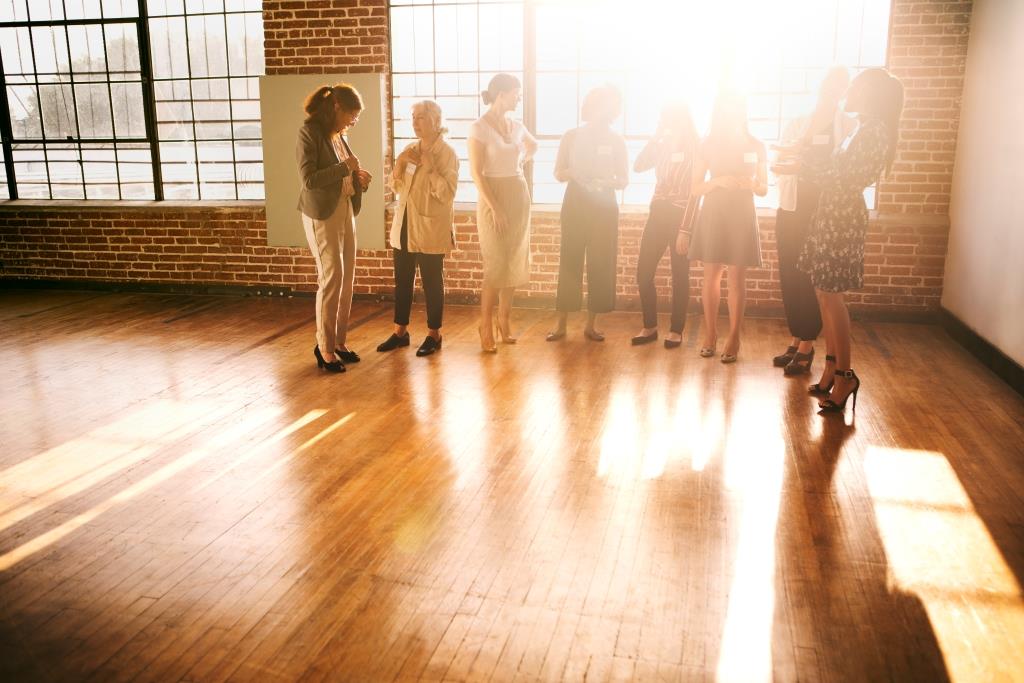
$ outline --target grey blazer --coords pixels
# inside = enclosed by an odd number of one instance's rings
[[[343,179],[351,173],[347,164],[339,161],[329,137],[314,123],[305,123],[299,130],[296,148],[296,157],[302,185],[297,208],[304,214],[316,220],[323,220],[331,216],[337,207],[341,195]],[[361,192],[358,183],[354,183],[356,192],[352,197],[353,214],[358,215],[361,205]],[[341,138],[346,150],[351,154],[347,141]]]

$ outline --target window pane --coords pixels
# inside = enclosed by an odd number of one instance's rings
[[[114,137],[113,117],[111,111],[110,88],[106,83],[99,84],[81,84],[75,86],[75,97],[82,138]]]
[[[28,17],[26,0],[3,0],[0,4],[0,21],[8,22],[9,21],[26,21]]]

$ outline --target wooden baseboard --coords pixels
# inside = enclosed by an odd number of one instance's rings
[[[1024,396],[1024,369],[1012,359],[969,327],[947,309],[943,308],[939,312],[939,322],[948,334],[1018,393]]]
[[[315,291],[295,290],[287,286],[257,285],[235,285],[200,283],[156,283],[148,282],[48,279],[20,279],[0,277],[0,289],[47,290],[69,290],[115,292],[132,292],[198,295],[253,296],[311,298],[315,296]],[[853,308],[851,314],[852,319],[867,322],[885,322],[935,324],[939,322],[935,310],[880,310]],[[555,309],[555,296],[516,297],[514,304],[517,308],[532,309]],[[749,318],[781,319],[786,314],[780,305],[758,306],[748,305],[745,314]],[[479,305],[478,294],[448,294],[445,298],[446,303],[454,305]],[[616,312],[640,312],[639,297],[618,296]],[[364,301],[393,302],[392,294],[357,294],[354,299]],[[691,298],[688,315],[700,315],[702,310],[698,299]],[[660,297],[659,312],[670,313],[670,300]],[[422,291],[416,291],[414,300],[420,303],[424,301]],[[723,301],[719,314],[724,316],[729,313]]]

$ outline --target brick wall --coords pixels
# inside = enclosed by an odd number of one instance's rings
[[[267,247],[264,214],[260,205],[247,202],[225,207],[155,205],[117,206],[87,205],[54,207],[48,204],[22,202],[0,205],[0,277],[7,279],[63,279],[186,285],[270,287],[306,291],[315,289],[314,265],[306,249]],[[940,298],[948,229],[948,207],[971,4],[967,2],[923,2],[896,0],[893,9],[890,66],[905,83],[907,96],[902,141],[892,177],[879,187],[879,218],[873,221],[868,234],[865,288],[849,296],[855,309],[902,314],[937,310]],[[387,71],[388,56],[386,0],[264,0],[267,74]],[[540,302],[553,298],[557,279],[558,230],[557,213],[538,213],[534,215],[532,284],[520,296]],[[458,249],[446,263],[447,289],[453,300],[471,299],[478,292],[481,269],[472,212],[460,211],[457,220]],[[749,272],[750,305],[762,309],[781,309],[772,218],[761,220],[764,268]],[[620,227],[619,262],[620,307],[635,306],[634,272],[644,214],[623,215]],[[389,252],[362,250],[357,257],[357,293],[389,296],[392,278]],[[669,296],[667,258],[656,276],[660,295]],[[693,295],[699,295],[700,273],[695,267],[691,272]]]
[[[892,73],[901,79],[905,88],[905,104],[901,127],[901,143],[890,179],[880,186],[878,208],[880,213],[899,213],[948,215],[972,5],[970,0],[955,2],[941,1],[895,0],[892,11],[888,60]]]

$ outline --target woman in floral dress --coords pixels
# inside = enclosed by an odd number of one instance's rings
[[[863,287],[864,245],[868,222],[868,213],[863,196],[864,189],[877,181],[890,166],[895,156],[900,116],[903,104],[903,87],[900,81],[880,67],[863,71],[853,80],[847,94],[845,109],[858,115],[859,125],[825,164],[796,154],[794,161],[780,162],[777,173],[799,173],[800,179],[812,182],[821,188],[821,194],[798,265],[800,269],[809,274],[818,298],[826,340],[828,359],[821,381],[810,386],[811,394],[828,396],[818,404],[823,412],[841,412],[851,394],[855,398],[861,382],[851,367],[850,319],[843,292]]]

